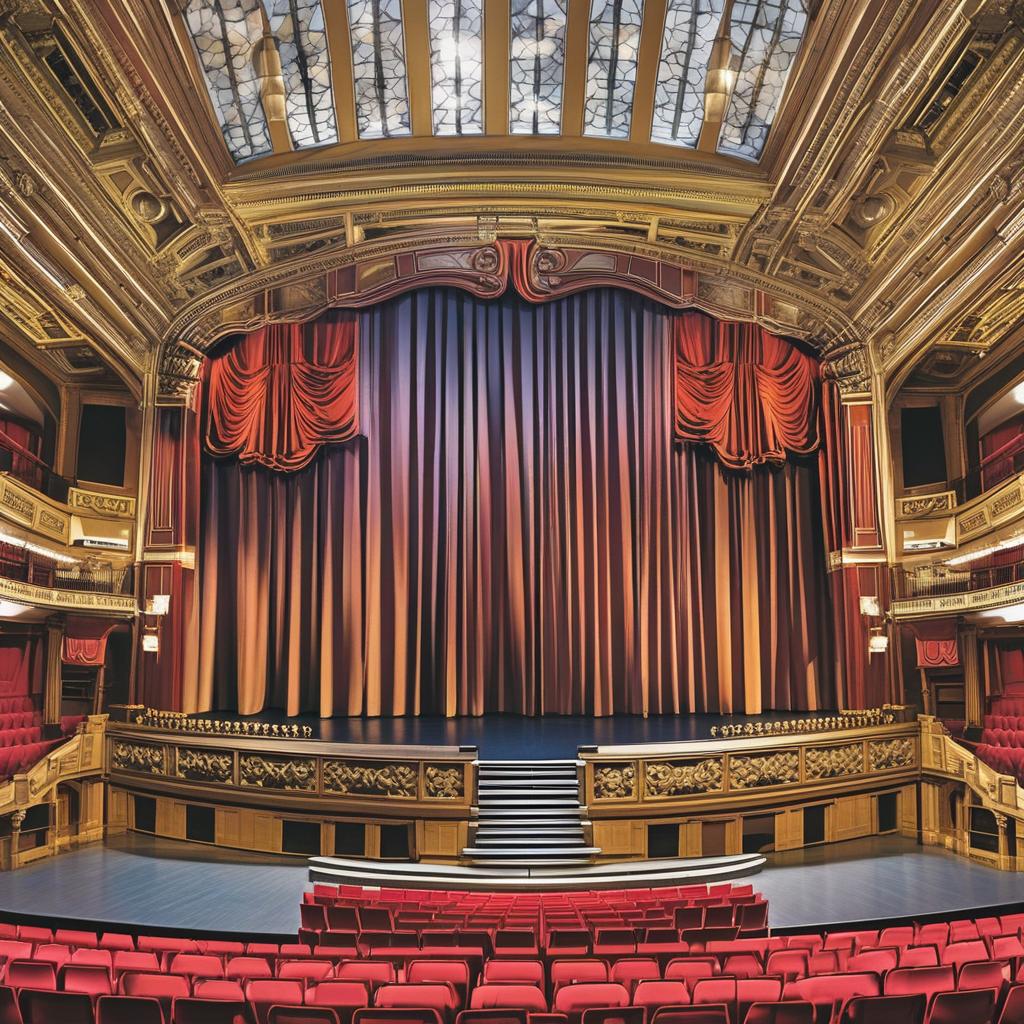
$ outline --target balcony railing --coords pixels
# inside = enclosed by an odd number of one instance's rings
[[[1002,447],[988,456],[976,467],[963,476],[949,483],[949,489],[956,491],[958,504],[962,504],[995,487],[1011,477],[1024,471],[1024,433],[1013,438]]]
[[[58,501],[66,502],[71,481],[54,473],[39,457],[0,429],[0,470],[8,472],[19,481]]]
[[[0,576],[42,587],[57,589],[116,595],[128,595],[132,593],[134,583],[132,566],[117,567],[110,563],[97,560],[84,560],[73,565],[59,564],[40,556],[9,544],[0,544]]]
[[[926,565],[909,568],[898,568],[896,574],[896,589],[898,599],[941,596],[971,592],[1024,581],[1024,559],[1012,563],[974,567],[948,567],[941,565]]]

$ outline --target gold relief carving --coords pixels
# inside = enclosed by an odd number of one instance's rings
[[[986,525],[987,521],[987,517],[984,509],[980,509],[972,515],[964,517],[959,523],[960,533],[967,533],[972,532]]]
[[[356,795],[417,797],[417,767],[406,764],[384,764],[360,763],[343,760],[324,760],[324,792]]]
[[[163,747],[146,744],[115,740],[112,750],[111,766],[116,769],[153,774],[165,774],[165,752]]]
[[[990,507],[992,516],[997,517],[1021,504],[1022,498],[1022,491],[1020,486],[1018,485],[993,500]]]
[[[912,767],[915,763],[915,754],[913,738],[908,737],[895,738],[897,739],[872,741],[869,745],[869,762],[871,770],[889,770],[899,768]]]
[[[26,523],[31,525],[34,515],[34,507],[31,502],[17,494],[10,486],[5,484],[0,502],[6,510]]]
[[[135,518],[135,498],[124,496],[113,495],[85,490],[75,487],[71,487],[68,494],[68,503],[71,508],[106,517],[127,518]]]
[[[0,596],[25,604],[62,609],[90,610],[117,615],[134,615],[138,609],[134,596],[104,594],[95,592],[62,590],[37,586],[32,584],[0,577]]]
[[[863,752],[861,744],[850,744],[842,746],[821,748],[810,748],[805,751],[805,767],[806,777],[810,780],[824,779],[849,774],[857,774],[863,772]]]
[[[593,786],[595,799],[621,799],[630,798],[635,795],[636,771],[634,764],[630,762],[625,762],[620,764],[606,764],[595,768]]]
[[[41,507],[39,511],[38,525],[41,529],[61,537],[66,537],[67,531],[67,522],[59,516]]]
[[[316,761],[312,758],[289,759],[269,757],[257,754],[249,754],[240,756],[240,785],[269,789],[311,791],[316,790]]]
[[[955,496],[953,492],[945,492],[938,494],[900,498],[899,516],[905,518],[928,515],[934,513],[953,510]]]
[[[181,747],[177,749],[176,766],[176,775],[181,778],[218,783],[231,783],[233,775],[233,756],[229,753]]]
[[[729,780],[731,788],[746,789],[795,783],[799,781],[799,755],[795,752],[779,752],[758,756],[734,756],[729,759]]]
[[[430,798],[447,799],[457,799],[464,796],[464,774],[462,768],[457,766],[429,765],[425,768],[424,779],[425,795]]]
[[[645,791],[648,796],[659,797],[669,797],[688,794],[714,792],[722,789],[723,771],[721,760],[717,758],[707,758],[699,761],[686,763],[672,762],[648,762],[645,767]]]

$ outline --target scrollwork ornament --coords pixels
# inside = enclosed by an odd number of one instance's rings
[[[233,774],[233,757],[230,753],[202,750],[182,747],[178,748],[176,762],[176,774],[180,777],[192,780],[216,783],[231,783]]]
[[[599,800],[622,799],[632,798],[635,794],[636,769],[632,763],[601,765],[595,769],[593,786],[595,799]]]
[[[152,774],[165,774],[165,753],[164,748],[140,743],[132,743],[120,740],[116,740],[113,745],[111,759],[112,768],[123,770]]]
[[[645,767],[645,788],[648,795],[656,797],[667,797],[698,793],[716,792],[722,790],[723,774],[722,761],[717,758],[708,758],[695,762],[682,763],[672,762],[649,762]]]
[[[363,764],[340,760],[326,760],[324,764],[324,790],[331,793],[376,796],[391,796],[415,798],[417,794],[417,772],[415,767],[405,764]]]
[[[464,773],[460,767],[451,767],[435,765],[426,766],[424,774],[424,786],[425,794],[428,798],[443,799],[458,799],[464,796]]]
[[[735,756],[730,759],[729,776],[730,786],[735,789],[747,789],[795,783],[799,781],[799,757],[797,753],[786,751],[757,756]]]
[[[872,741],[869,745],[869,761],[871,770],[879,771],[913,767],[915,763],[915,749],[913,739],[909,737],[902,737],[889,740]]]
[[[240,779],[242,785],[268,789],[310,791],[316,790],[316,761],[311,758],[283,759],[264,757],[260,755],[243,755],[240,759]]]
[[[808,748],[805,752],[805,767],[807,778],[813,780],[824,779],[863,772],[863,752],[860,744],[850,744],[841,746],[824,748]]]

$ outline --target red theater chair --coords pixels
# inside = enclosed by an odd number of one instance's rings
[[[192,994],[189,979],[179,975],[147,974],[132,972],[126,972],[119,980],[120,994],[155,998],[160,1002],[166,1019],[170,1021],[170,1009],[172,1001],[181,997],[187,998]]]
[[[923,968],[939,966],[939,957],[938,948],[933,945],[915,945],[901,950],[899,956],[899,968]]]
[[[57,989],[56,978],[56,972],[53,964],[46,962],[38,962],[27,959],[16,959],[8,962],[6,969],[5,983],[10,986],[19,990],[23,988],[42,990],[53,990]]]
[[[109,970],[112,969],[113,955],[110,950],[91,947],[82,947],[74,950],[70,957],[70,963],[78,965],[85,965],[102,966]],[[38,948],[34,957],[38,959]]]
[[[67,945],[52,943],[47,943],[37,946],[31,958],[36,961],[42,961],[52,963],[57,971],[72,959],[72,951]]]
[[[460,1011],[456,1018],[455,1024],[529,1024],[530,1015],[527,1010],[518,1008],[496,1008],[494,1009],[471,1009]]]
[[[426,959],[410,961],[406,967],[406,981],[412,983],[447,983],[453,986],[460,999],[464,1000],[469,987],[470,975],[468,964],[460,960]]]
[[[610,969],[608,980],[622,984],[632,993],[637,983],[643,980],[659,980],[661,976],[661,970],[657,960],[650,958],[622,958],[614,962]]]
[[[629,994],[625,987],[619,984],[604,982],[584,983],[565,985],[555,993],[553,1008],[556,1012],[565,1013],[571,1022],[580,1022],[585,1009],[624,1007],[630,1004]]]
[[[606,982],[610,979],[606,961],[593,959],[589,960],[579,960],[558,960],[552,963],[550,969],[550,977],[553,990],[557,991],[559,987],[582,982]]]
[[[899,951],[893,947],[884,949],[873,949],[854,954],[847,959],[846,970],[850,972],[871,972],[882,974],[897,967]]]
[[[482,981],[486,983],[517,983],[533,985],[543,990],[545,982],[544,965],[539,961],[523,959],[521,960],[489,960],[483,964]]]
[[[98,965],[85,965],[67,964],[61,971],[61,987],[64,991],[88,994],[94,1001],[101,995],[109,995],[114,994],[114,990],[109,969]]]
[[[246,1001],[220,1001],[182,997],[174,999],[173,1008],[173,1024],[252,1024],[253,1020],[251,1008]],[[168,1017],[164,1023],[168,1024],[172,1018]]]
[[[967,963],[960,968],[957,979],[957,989],[961,991],[973,989],[993,989],[1000,993],[1008,986],[1011,976],[1009,963],[1004,960],[987,960],[987,961]]]
[[[645,1024],[646,1016],[645,1010],[641,1007],[629,1006],[625,1007],[605,1007],[588,1009],[584,1011],[581,1020],[581,1024]]]
[[[730,1024],[729,1008],[723,1004],[717,1005],[708,1004],[700,1006],[684,1006],[666,1007],[656,1012],[654,1017],[650,1024]]]
[[[328,960],[292,960],[281,962],[278,966],[277,978],[284,980],[300,980],[306,985],[325,980],[333,975],[334,969],[333,964]]]
[[[338,1015],[333,1009],[326,1007],[294,1006],[272,1006],[268,1014],[268,1024],[340,1024]]]
[[[374,1008],[357,1009],[353,1015],[352,1024],[443,1024],[442,1015],[436,1010],[429,1008]]]
[[[460,1006],[454,987],[449,984],[432,983],[428,984],[415,984],[405,983],[384,985],[378,988],[374,996],[374,1007],[384,1009],[428,1008],[435,1011],[446,1020],[452,1019]]]
[[[839,1024],[922,1024],[927,1000],[923,994],[919,994],[892,996],[857,997],[850,1000],[843,1009]]]
[[[224,964],[219,956],[194,953],[178,953],[173,955],[166,973],[205,978],[220,978],[225,976]]]
[[[584,929],[557,929],[550,932],[546,948],[549,955],[554,956],[586,956],[591,952],[592,940],[591,933]]]
[[[236,957],[229,960],[216,976],[243,981],[272,979],[274,974],[267,959],[256,957]]]
[[[646,1008],[649,1018],[656,1009],[668,1006],[686,1005],[691,1002],[689,990],[685,982],[681,981],[664,981],[642,980],[637,983],[632,996],[632,1004]]]
[[[871,973],[825,975],[802,979],[785,984],[783,999],[811,1002],[815,1007],[815,1018],[818,1024],[827,1024],[834,1017],[834,1011],[853,998],[864,996],[877,996],[882,993],[878,976]]]
[[[218,978],[210,979],[196,979],[193,983],[192,995],[195,999],[226,1001],[243,1001],[245,997],[242,985],[237,981]]]
[[[19,992],[19,1006],[25,1024],[94,1024],[93,1002],[89,995],[81,993],[73,993],[43,990],[24,989]]]
[[[883,994],[888,995],[904,995],[920,993],[929,999],[938,992],[947,992],[955,989],[955,973],[952,966],[941,967],[899,968],[886,975]]]
[[[494,935],[493,944],[494,954],[500,956],[518,956],[537,957],[540,952],[538,946],[536,933],[532,930],[507,928],[497,930]]]
[[[340,981],[364,982],[371,993],[378,987],[385,984],[392,984],[398,979],[394,965],[388,961],[359,961],[352,960],[345,961],[338,965],[335,974],[336,979]]]
[[[988,989],[937,993],[932,999],[927,1011],[926,1024],[991,1024],[996,1002],[996,991]]]
[[[967,963],[975,961],[987,960],[989,955],[986,944],[980,939],[947,944],[941,953],[940,963],[944,965],[952,965],[958,968]]]
[[[808,1002],[776,1002],[760,1002],[752,1004],[748,1010],[742,1024],[814,1024],[814,1005]]]
[[[593,952],[595,956],[629,956],[635,953],[637,949],[634,930],[625,928],[597,928],[595,934]]]
[[[302,1006],[304,998],[304,988],[301,982],[285,980],[255,978],[246,982],[244,990],[246,998],[252,1006],[256,1024],[266,1024],[270,1007],[275,1005]]]
[[[332,1008],[342,1024],[350,1021],[355,1010],[369,1006],[368,990],[365,984],[358,982],[347,982],[334,980],[320,981],[307,990],[305,1000],[307,1005]]]
[[[98,937],[96,933],[87,931],[58,928],[54,934],[54,941],[60,943],[75,947],[88,947],[95,948],[98,944]]]
[[[158,973],[160,968],[159,960],[156,954],[152,952],[114,951],[112,966],[115,978],[120,979],[121,975],[128,971]]]
[[[162,1010],[158,1000],[149,998],[114,995],[101,995],[96,1004],[96,1024],[164,1024]]]
[[[547,1012],[548,1008],[547,1000],[541,988],[532,985],[511,983],[491,984],[484,983],[475,987],[470,998],[469,1008],[474,1010],[509,1009],[519,1008],[529,1012]]]

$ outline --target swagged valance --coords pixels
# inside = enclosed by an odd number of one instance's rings
[[[321,445],[346,441],[356,434],[358,417],[357,318],[353,311],[335,309],[310,322],[267,325],[251,333],[226,351],[207,360],[205,381],[207,410],[205,439],[208,451],[215,456],[237,456],[242,463],[256,463],[277,471],[297,471],[310,463]]]
[[[763,462],[783,462],[789,454],[807,455],[819,447],[820,376],[817,360],[792,343],[752,323],[720,321],[697,311],[686,311],[674,316],[676,437],[685,441],[707,443],[725,466],[743,471]]]

